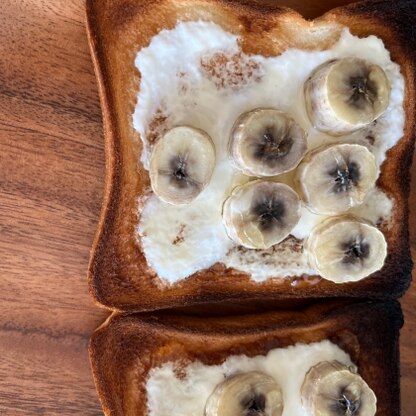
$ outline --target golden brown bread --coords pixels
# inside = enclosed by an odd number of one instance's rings
[[[173,28],[179,18],[183,20],[206,20],[216,22],[228,31],[241,36],[243,52],[274,56],[291,47],[325,49],[335,42],[340,32],[340,26],[335,25],[324,35],[311,29],[311,23],[292,10],[261,1],[179,0],[87,0],[88,34],[99,85],[104,118],[107,169],[105,195],[98,230],[92,251],[89,272],[90,289],[97,303],[113,309],[135,311],[233,300],[313,298],[346,296],[350,297],[393,298],[402,295],[410,283],[411,263],[408,236],[408,215],[409,169],[412,157],[414,136],[416,40],[413,35],[416,4],[410,0],[379,0],[354,4],[336,9],[315,20],[312,27],[323,27],[336,22],[349,27],[352,33],[361,36],[376,35],[383,40],[393,59],[399,64],[406,83],[405,100],[406,125],[403,139],[389,151],[378,184],[395,202],[392,228],[383,230],[388,241],[389,253],[384,268],[372,276],[359,282],[340,285],[314,277],[302,278],[271,279],[257,284],[245,273],[217,264],[171,286],[165,286],[150,268],[136,239],[136,228],[138,221],[138,196],[146,192],[149,187],[148,174],[138,162],[142,143],[131,125],[140,77],[134,65],[134,59],[139,49],[148,44],[151,38],[163,28]]]
[[[245,354],[249,356],[264,355],[270,350],[300,343],[309,343],[329,339],[350,355],[353,362],[358,366],[360,374],[374,391],[378,400],[377,416],[400,416],[399,375],[399,351],[398,344],[399,330],[403,323],[400,305],[396,302],[365,302],[353,304],[349,301],[331,301],[294,312],[275,312],[263,314],[234,316],[225,318],[195,317],[184,315],[152,314],[114,315],[93,334],[90,344],[90,357],[97,389],[106,415],[117,416],[146,416],[147,410],[145,383],[150,369],[169,361],[191,362],[197,360],[209,365],[221,364],[229,355]]]

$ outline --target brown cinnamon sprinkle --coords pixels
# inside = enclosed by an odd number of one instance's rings
[[[177,235],[173,241],[172,244],[175,245],[182,243],[185,239],[183,235],[184,231],[186,227],[186,225],[185,224],[181,224],[179,231]]]
[[[149,131],[146,138],[149,143],[152,144],[162,135],[164,128],[163,126],[166,120],[167,120],[167,116],[165,116],[161,109],[157,109],[155,114],[151,121],[150,122],[148,127]]]
[[[259,64],[241,52],[231,55],[227,55],[220,52],[209,56],[201,58],[201,68],[206,77],[213,82],[218,89],[229,88],[238,89],[252,81],[256,82],[260,81],[262,77],[261,68]]]

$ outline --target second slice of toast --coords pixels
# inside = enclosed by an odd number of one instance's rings
[[[301,382],[307,369],[302,367],[303,359],[309,360],[308,353],[322,349],[318,361],[331,359],[334,347],[342,359],[350,359],[358,368],[358,372],[375,394],[377,399],[377,416],[400,416],[399,371],[399,330],[403,323],[400,307],[397,302],[364,302],[353,304],[349,301],[327,303],[292,312],[285,311],[250,315],[239,315],[227,317],[199,317],[183,315],[174,316],[163,313],[152,315],[116,315],[107,320],[92,336],[90,344],[90,356],[96,386],[106,415],[117,416],[173,415],[190,416],[202,415],[205,402],[215,384],[204,382],[216,372],[215,366],[221,366],[222,371],[233,374],[255,369],[263,371],[272,370],[259,364],[271,352],[298,346],[301,357],[292,357],[293,362],[286,362],[285,374],[272,373],[280,378],[288,407],[293,398],[289,396],[290,382],[295,377],[300,377]],[[189,413],[187,402],[194,400],[200,401],[197,413]],[[307,414],[298,407],[295,414]],[[300,396],[300,391],[296,390],[292,394]],[[178,383],[183,383],[182,388],[177,388]],[[268,365],[275,366],[272,359]],[[350,358],[343,357],[345,352]]]

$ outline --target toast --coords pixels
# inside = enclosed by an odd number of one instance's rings
[[[395,301],[383,302],[365,302],[353,304],[349,301],[330,301],[293,312],[281,311],[261,314],[224,317],[200,317],[183,315],[154,314],[113,315],[92,335],[89,348],[92,367],[97,389],[106,415],[143,416],[148,414],[147,382],[153,370],[169,362],[176,362],[178,377],[184,379],[187,366],[198,361],[208,366],[220,365],[231,356],[245,355],[249,357],[264,356],[271,350],[301,344],[311,344],[329,340],[348,354],[363,378],[377,396],[377,416],[400,416],[399,373],[399,348],[398,344],[399,330],[403,323],[400,305]],[[164,384],[163,402],[170,403],[174,398],[169,396],[169,384]],[[187,415],[184,407],[186,400],[181,399],[183,415]],[[194,393],[191,388],[188,392],[188,401]],[[152,414],[172,414],[166,411]]]
[[[266,2],[206,0],[190,1],[168,0],[159,1],[143,0],[87,0],[87,31],[98,82],[104,122],[106,157],[106,180],[103,205],[89,265],[89,288],[97,303],[113,310],[136,311],[154,310],[162,308],[238,300],[273,299],[277,300],[334,297],[348,297],[385,299],[400,297],[410,284],[412,266],[408,234],[408,216],[409,172],[412,156],[416,125],[414,121],[415,107],[415,77],[416,47],[413,32],[416,4],[409,0],[388,1],[380,0],[358,3],[335,9],[312,22],[305,20],[295,11]],[[340,37],[341,27],[347,27],[354,36],[363,37],[374,35],[382,40],[393,61],[398,64],[405,83],[404,108],[405,120],[403,136],[387,153],[387,158],[382,165],[377,185],[395,203],[389,225],[379,225],[387,240],[388,254],[383,267],[369,277],[357,282],[337,284],[315,275],[283,276],[276,275],[260,282],[254,281],[249,273],[219,262],[173,284],[165,283],[147,262],[138,230],[142,207],[142,199],[151,193],[148,173],[140,161],[143,148],[141,138],[132,125],[141,75],[134,64],[137,53],[151,42],[152,38],[163,30],[172,30],[179,21],[212,21],[226,31],[239,37],[239,44],[246,55],[276,56],[291,48],[327,50]],[[164,121],[164,114],[155,114],[156,131]],[[193,249],[204,256],[202,241]],[[296,240],[292,250],[300,249]]]

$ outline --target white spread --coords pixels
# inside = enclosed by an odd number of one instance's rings
[[[227,377],[239,373],[254,371],[264,372],[274,378],[282,389],[284,406],[283,416],[308,416],[302,406],[300,390],[306,374],[311,367],[322,361],[329,361],[336,360],[348,366],[352,365],[349,355],[334,344],[326,340],[318,343],[307,344],[297,344],[291,347],[270,350],[266,356],[248,357],[244,355],[228,357],[221,365],[208,366],[198,361],[190,363],[185,368],[173,362],[169,362],[151,370],[146,384],[149,416],[203,416],[205,404],[209,396],[217,385]],[[177,378],[178,369],[180,369],[181,378]]]
[[[366,144],[374,154],[379,168],[385,157],[385,153],[403,136],[404,120],[404,81],[398,65],[392,62],[381,40],[374,36],[359,38],[351,35],[348,29],[344,29],[340,38],[330,49],[323,51],[309,51],[290,49],[279,56],[267,58],[259,55],[245,55],[240,50],[237,36],[224,31],[220,26],[209,22],[180,22],[174,29],[162,31],[151,40],[149,46],[139,51],[135,63],[141,75],[139,94],[133,118],[134,127],[140,133],[144,146],[140,160],[148,170],[152,138],[177,125],[189,125],[206,131],[215,142],[217,162],[210,184],[192,203],[186,206],[173,206],[163,202],[153,195],[141,201],[141,217],[137,232],[148,263],[166,283],[173,283],[218,262],[252,274],[253,279],[260,281],[272,276],[296,276],[315,273],[310,268],[302,251],[294,253],[292,245],[287,244],[267,250],[241,250],[227,236],[222,223],[221,211],[223,202],[229,195],[233,187],[250,179],[235,170],[227,158],[226,146],[233,123],[240,114],[258,107],[273,107],[290,113],[308,133],[308,148],[312,149],[321,144],[344,141]],[[390,103],[388,109],[375,124],[356,133],[337,138],[316,131],[311,125],[306,113],[302,91],[304,82],[316,67],[327,60],[351,56],[363,58],[381,66],[389,78],[392,88]],[[388,221],[393,204],[379,189],[369,194],[366,202],[355,211],[371,222]],[[304,208],[302,218],[291,235],[302,240],[322,218]],[[290,182],[290,174],[275,180]]]

